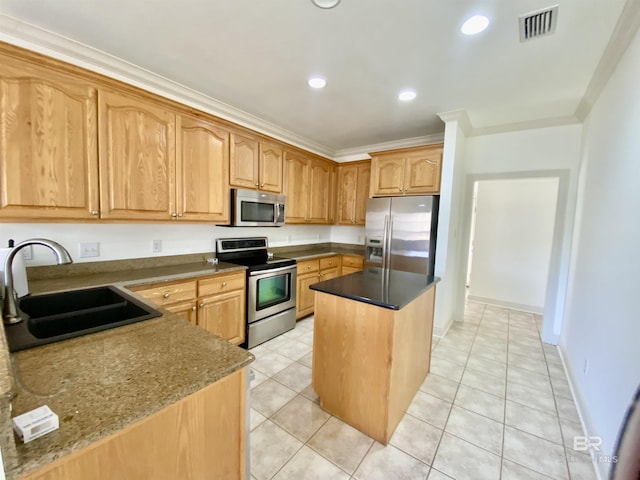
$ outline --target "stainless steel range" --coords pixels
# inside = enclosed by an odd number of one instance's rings
[[[268,253],[268,241],[266,237],[252,237],[250,238],[219,238],[216,243],[217,256],[220,261],[247,266],[247,303],[246,308],[247,324],[246,347],[251,348],[285,332],[294,328],[296,323],[296,260],[274,257]]]

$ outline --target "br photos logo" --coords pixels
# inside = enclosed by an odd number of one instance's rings
[[[617,463],[617,456],[605,455],[601,455],[596,452],[601,452],[602,438],[598,436],[574,436],[573,441],[573,449],[578,452],[587,452],[591,450],[595,453],[595,458],[598,463]]]

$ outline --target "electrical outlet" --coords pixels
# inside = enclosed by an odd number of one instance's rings
[[[80,258],[99,257],[100,255],[100,246],[99,242],[88,242],[84,243],[80,243]]]
[[[589,367],[589,360],[585,358],[583,368],[583,372],[584,376],[586,376],[588,375]]]
[[[162,240],[153,240],[152,243],[152,252],[154,253],[158,253],[162,251]]]
[[[34,259],[33,258],[33,254],[32,245],[27,245],[21,249],[21,253],[23,258],[25,261]]]

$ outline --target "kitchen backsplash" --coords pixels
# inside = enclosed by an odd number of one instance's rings
[[[319,226],[292,225],[276,228],[231,228],[200,224],[21,224],[0,224],[0,246],[6,246],[9,239],[13,239],[17,242],[36,237],[52,239],[62,244],[69,252],[75,262],[90,262],[123,259],[211,252],[215,251],[215,239],[225,237],[267,236],[272,247],[332,242],[354,244],[364,244],[364,227],[317,225]],[[24,260],[27,266],[53,264],[53,255],[46,247],[31,247],[32,258]],[[83,243],[85,251],[97,252],[98,256],[80,257]],[[99,243],[96,249],[94,243]]]

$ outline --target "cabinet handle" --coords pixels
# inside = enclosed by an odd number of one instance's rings
[[[177,217],[177,213],[173,212],[171,213],[171,217]]]
[[[222,287],[226,287],[227,286],[227,282],[226,281],[222,283]]]
[[[309,264],[307,267],[308,270],[312,268],[311,267]]]
[[[100,213],[96,210],[92,210],[91,213],[91,215],[96,216]]]
[[[202,303],[200,304],[199,305],[200,308],[204,308],[204,304]]]
[[[258,187],[259,185],[258,181],[257,183],[256,181],[255,186]]]
[[[399,191],[402,192],[403,191],[402,187],[399,187]]]
[[[196,311],[196,306],[194,306],[190,309],[193,311]]]
[[[405,188],[404,190],[405,194],[407,192],[407,188]]]
[[[183,213],[182,212],[178,214],[178,217],[183,217]]]
[[[262,184],[259,186],[264,187],[264,183],[260,183]]]
[[[163,296],[163,298],[167,299],[168,297],[169,299],[170,295],[169,293],[165,293]]]

